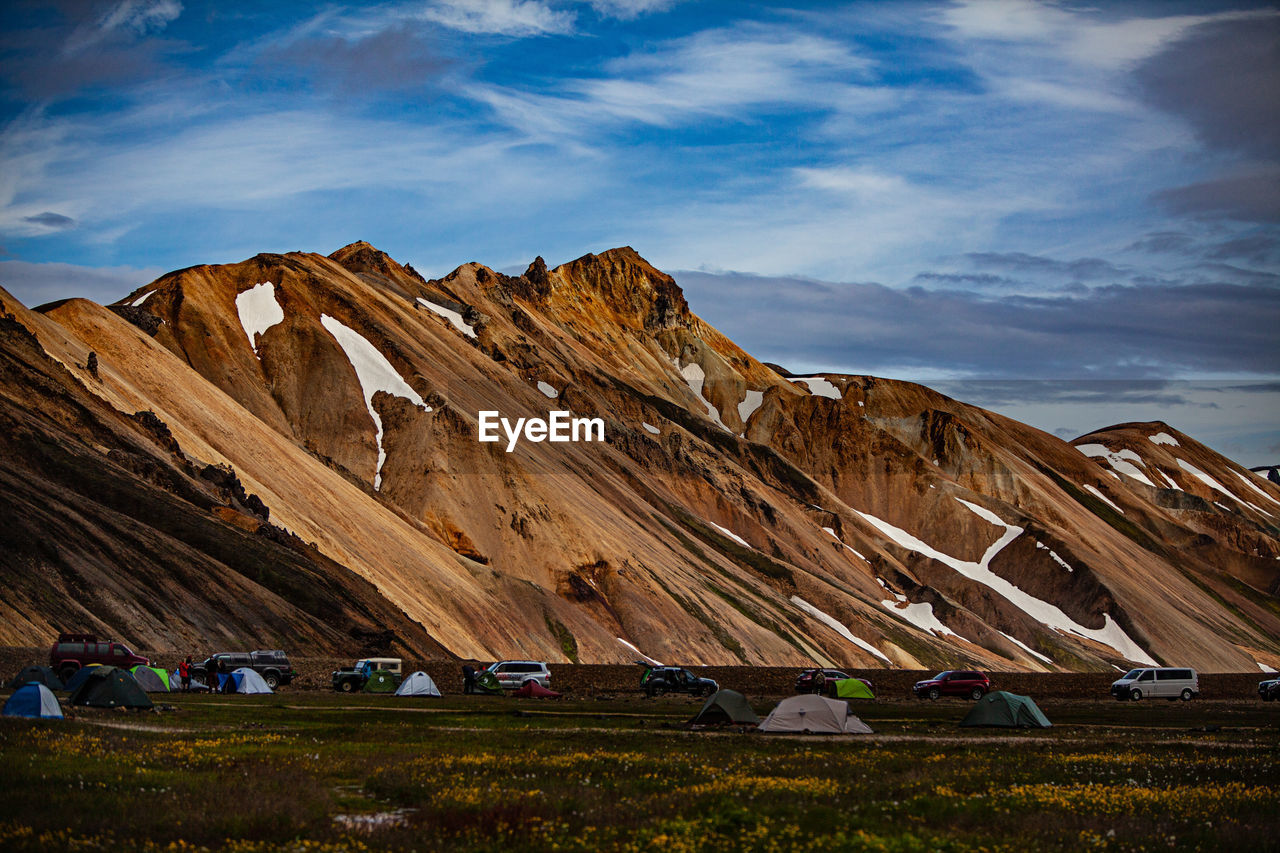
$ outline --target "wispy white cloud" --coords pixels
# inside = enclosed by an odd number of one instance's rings
[[[475,85],[467,93],[490,106],[510,125],[535,135],[593,132],[604,121],[672,127],[707,118],[736,121],[749,119],[755,111],[783,105],[789,108],[821,108],[847,96],[851,81],[864,80],[872,64],[844,43],[821,36],[779,28],[748,26],[706,31],[612,61],[604,67],[602,76],[561,79],[550,92],[531,92],[507,87]]]
[[[64,55],[77,54],[115,35],[138,36],[163,29],[181,14],[183,7],[177,0],[122,0],[105,7],[97,16],[78,25],[67,38],[62,50]]]
[[[588,4],[600,14],[604,16],[617,18],[623,20],[630,20],[648,14],[666,11],[675,6],[681,0],[588,0]]]
[[[571,11],[556,11],[538,0],[436,0],[425,4],[415,11],[411,6],[400,7],[401,15],[417,17],[465,33],[523,37],[556,34],[568,34],[574,30],[575,15]]]

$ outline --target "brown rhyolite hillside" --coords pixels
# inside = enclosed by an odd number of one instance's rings
[[[135,542],[122,539],[86,558],[75,610],[31,594],[31,617],[5,616],[10,642],[44,640],[54,626],[93,625],[158,648],[193,642],[310,642],[336,649],[370,619],[405,646],[435,644],[453,656],[623,662],[644,654],[665,662],[876,665],[1101,670],[1147,659],[1227,671],[1280,665],[1278,488],[1162,424],[1124,425],[1078,440],[1084,451],[1042,432],[908,383],[858,376],[782,377],[693,315],[677,283],[625,247],[549,269],[539,257],[517,278],[470,263],[432,282],[363,242],[331,254],[261,255],[236,265],[194,267],[164,276],[109,310],[78,299],[23,315],[79,405],[172,437],[171,465],[178,473],[226,465],[269,512],[270,524],[333,585],[306,598],[353,622],[314,634],[287,593],[272,606],[258,587],[239,587],[193,616],[186,595],[216,583],[214,567],[160,553],[134,609],[118,606],[116,587],[133,574]],[[77,456],[69,467],[117,484],[140,507],[167,505],[192,476],[141,485],[84,449],[99,440],[38,405],[36,390],[8,405],[33,433]],[[543,416],[553,408],[605,420],[606,443],[521,443],[515,451],[477,440],[478,412],[497,409],[507,418]],[[240,531],[251,511],[238,501],[186,498],[211,523]],[[1127,477],[1090,445],[1137,452],[1173,479]],[[395,376],[366,390],[371,358]],[[27,541],[42,541],[33,513],[16,520]],[[26,565],[60,572],[32,543]],[[205,614],[243,613],[218,634]],[[1187,471],[1188,464],[1234,495],[1222,494]],[[90,349],[99,359],[98,379],[82,367]],[[142,608],[163,611],[165,619],[138,624]],[[87,533],[69,528],[60,537],[83,546]],[[373,606],[347,589],[376,590]],[[145,427],[125,414],[153,411]],[[268,632],[262,610],[280,614]]]

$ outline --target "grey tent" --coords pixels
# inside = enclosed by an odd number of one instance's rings
[[[701,710],[689,721],[690,725],[747,724],[758,725],[760,720],[742,694],[732,690],[722,689],[708,697]]]
[[[416,671],[405,678],[395,692],[396,696],[417,696],[440,697],[441,693],[431,677],[422,671]]]
[[[1031,698],[1001,691],[997,691],[988,694],[976,702],[973,708],[959,725],[971,727],[993,726],[998,727],[1015,727],[1048,728],[1052,725]]]
[[[848,705],[844,702],[817,695],[807,694],[785,698],[758,727],[761,732],[784,733],[846,734],[869,734],[873,731],[857,717],[848,713]]]

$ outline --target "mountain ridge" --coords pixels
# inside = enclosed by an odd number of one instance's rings
[[[309,541],[333,566],[370,583],[410,633],[415,623],[448,655],[479,658],[508,656],[605,662],[631,660],[639,653],[679,662],[878,665],[1097,670],[1157,658],[1214,669],[1280,665],[1278,489],[1165,424],[1120,424],[1082,436],[1074,444],[911,383],[860,376],[785,376],[757,360],[692,312],[677,282],[625,246],[548,268],[539,257],[518,277],[473,262],[432,280],[360,240],[331,253],[262,254],[237,264],[196,266],[168,273],[107,309],[82,301],[62,302],[27,318],[44,347],[95,397],[122,411],[153,411],[184,452],[207,464],[229,466],[280,526]],[[607,441],[598,445],[523,444],[513,453],[475,441],[480,409],[537,417],[554,407],[605,420]],[[84,368],[90,348],[102,364],[96,380]],[[146,638],[152,646],[178,641],[159,632]]]

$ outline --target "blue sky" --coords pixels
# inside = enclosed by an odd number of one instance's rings
[[[168,269],[297,249],[325,252],[362,238],[431,275],[470,260],[520,270],[537,254],[553,263],[628,244],[683,284],[692,307],[757,356],[799,370],[821,369],[918,379],[1067,436],[1123,420],[1160,417],[1247,464],[1280,463],[1280,12],[1264,4],[1168,2],[1085,4],[1023,2],[766,3],[659,0],[424,0],[375,4],[237,4],[144,0],[9,3],[0,45],[0,281],[28,305],[77,294],[109,302]]]

